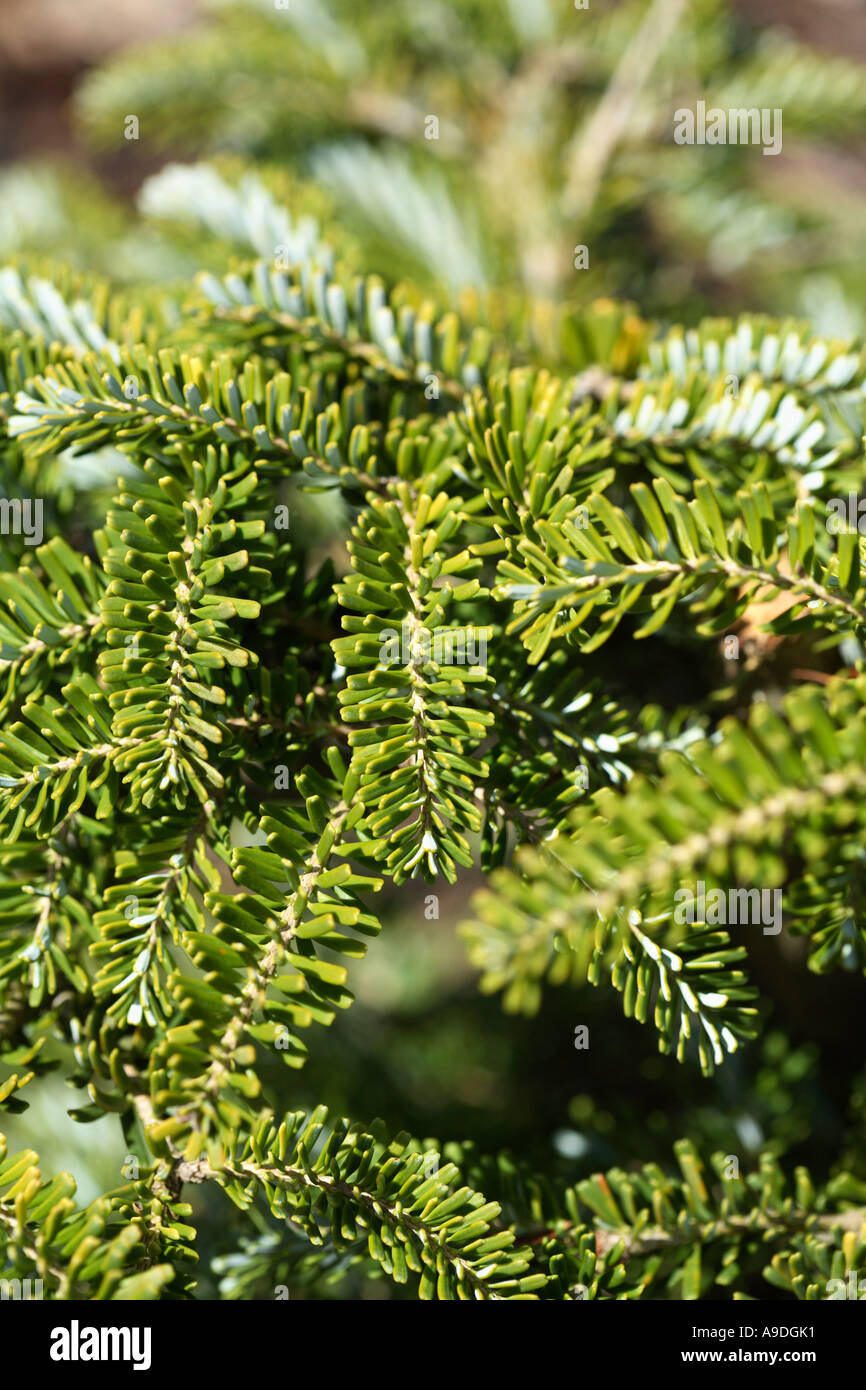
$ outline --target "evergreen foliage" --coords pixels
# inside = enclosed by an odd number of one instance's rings
[[[580,8],[568,0],[431,0],[422,8],[407,0],[359,14],[354,0],[210,0],[202,25],[172,40],[123,52],[90,72],[75,99],[81,124],[98,149],[114,149],[127,112],[138,113],[142,142],[152,154],[236,153],[311,174],[368,244],[373,266],[457,291],[519,285],[517,300],[538,339],[550,353],[549,306],[606,294],[637,300],[644,312],[692,321],[715,305],[746,304],[780,315],[821,312],[826,330],[834,315],[862,332],[863,272],[858,233],[863,211],[851,153],[866,116],[863,65],[838,42],[829,54],[811,36],[847,19],[832,12],[807,25],[785,5],[772,7],[775,28],[760,28],[762,11],[720,0],[593,0]],[[672,143],[672,113],[698,99],[709,107],[779,109],[798,163],[793,176],[775,160],[729,146],[683,152]],[[564,345],[570,366],[580,366],[582,327],[577,319]],[[589,269],[574,277],[574,242],[590,248]]]
[[[455,312],[356,272],[249,176],[237,187],[207,166],[173,169],[150,199],[246,247],[235,268],[177,291],[137,296],[57,268],[11,265],[0,278],[0,399],[6,492],[44,499],[48,539],[4,534],[0,621],[4,724],[0,740],[0,1059],[9,1073],[0,1103],[15,1111],[30,1080],[56,1064],[91,1096],[78,1121],[116,1114],[137,1163],[132,1180],[79,1209],[68,1174],[44,1180],[31,1151],[0,1159],[4,1274],[37,1273],[52,1298],[194,1298],[195,1210],[182,1196],[204,1184],[255,1217],[259,1233],[222,1263],[224,1297],[255,1296],[285,1282],[309,1291],[375,1267],[420,1298],[550,1299],[820,1296],[866,1254],[863,1172],[788,1173],[771,1144],[748,1171],[683,1139],[670,1160],[572,1182],[454,1141],[440,1145],[279,1103],[328,1024],[353,1001],[348,987],[380,925],[375,896],[385,881],[455,879],[476,862],[490,875],[463,930],[473,962],[511,1011],[536,1011],[546,982],[606,989],[686,1070],[723,1068],[758,1035],[763,1005],[750,973],[748,933],[706,921],[679,924],[672,907],[680,885],[784,887],[786,931],[807,936],[812,970],[863,972],[864,677],[858,670],[866,608],[859,533],[827,526],[830,499],[847,492],[861,457],[864,348],[756,317],[663,334],[603,303],[586,310],[586,341],[608,341],[591,377],[558,376]],[[752,625],[831,668],[777,701],[755,696],[746,662],[690,714],[637,707],[603,651],[666,636],[696,649]],[[339,557],[307,542],[320,517],[346,542]]]

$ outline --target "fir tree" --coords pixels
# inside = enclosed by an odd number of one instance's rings
[[[674,912],[682,888],[784,890],[786,932],[807,938],[812,970],[863,972],[866,948],[860,916],[866,687],[858,666],[866,602],[857,525],[840,529],[834,500],[857,488],[866,364],[860,343],[829,342],[791,324],[750,317],[665,333],[603,304],[585,312],[587,340],[602,344],[590,378],[556,374],[448,308],[353,272],[311,226],[299,226],[251,175],[237,188],[205,165],[168,171],[149,197],[246,248],[233,269],[172,292],[138,293],[55,268],[10,265],[0,277],[0,398],[7,500],[38,502],[44,536],[6,516],[2,577],[0,1056],[10,1076],[0,1096],[14,1110],[27,1083],[55,1064],[91,1095],[78,1120],[116,1114],[136,1162],[127,1182],[81,1208],[67,1174],[45,1180],[31,1151],[1,1157],[0,1214],[6,1277],[37,1275],[51,1298],[194,1298],[197,1237],[188,1194],[202,1185],[275,1225],[234,1255],[227,1296],[332,1280],[375,1266],[419,1298],[696,1298],[713,1293],[820,1298],[866,1256],[863,1172],[789,1173],[771,1144],[750,1167],[683,1137],[668,1158],[572,1182],[451,1138],[438,1148],[372,1121],[284,1107],[294,1076],[340,1009],[380,924],[375,895],[385,881],[448,880],[479,863],[489,877],[463,930],[483,984],[513,1011],[537,1011],[547,985],[594,986],[654,1034],[671,1067],[722,1071],[758,1034],[762,1003],[749,973],[750,931]],[[685,715],[624,701],[607,644],[621,652],[661,635],[713,651],[718,673],[712,697]],[[771,701],[756,694],[748,660],[722,662],[718,646],[752,629],[831,668]],[[122,474],[92,535],[69,487],[91,475],[100,500],[107,470]],[[316,552],[304,534],[320,514],[343,534],[345,564]]]

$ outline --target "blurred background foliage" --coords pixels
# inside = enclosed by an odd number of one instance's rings
[[[203,224],[184,227],[162,219],[152,177],[167,163],[208,158],[234,182],[251,166],[296,218],[315,218],[343,260],[452,303],[560,370],[578,370],[610,354],[596,342],[606,323],[625,351],[647,321],[689,323],[746,309],[809,319],[825,335],[860,337],[866,325],[866,270],[861,231],[866,215],[866,10],[854,0],[592,0],[581,10],[569,0],[286,0],[152,0],[145,8],[128,0],[0,0],[0,256],[39,272],[49,260],[153,296],[242,250]],[[769,1004],[762,1039],[709,1080],[657,1053],[645,1030],[623,1018],[607,993],[548,991],[537,1018],[510,1018],[481,995],[454,928],[478,879],[469,873],[454,888],[391,887],[383,933],[351,980],[358,1003],[323,1036],[284,1096],[289,1108],[324,1100],[333,1111],[383,1119],[437,1142],[471,1139],[479,1151],[507,1149],[573,1181],[610,1164],[669,1159],[672,1141],[683,1135],[751,1163],[761,1147],[825,1174],[842,1164],[866,1178],[866,1054],[857,990],[846,978],[808,976],[796,942],[748,942],[756,980]],[[38,1146],[46,1168],[74,1171],[85,1200],[119,1180],[126,1146],[110,1119],[82,1128],[64,1113],[82,1099],[49,1077],[31,1087],[31,1109],[4,1121],[12,1146]],[[203,1293],[272,1297],[275,1231],[262,1216],[260,1238],[239,1248],[240,1225],[219,1205],[219,1221],[203,1210]],[[783,108],[783,151],[771,159],[755,147],[676,147],[672,112],[701,98],[710,105]],[[616,653],[636,703],[657,698],[671,710],[694,699],[696,650],[683,647],[681,666]],[[363,1282],[341,1286],[342,1296],[400,1298],[400,1289]],[[305,1296],[302,1257],[285,1248],[293,1298]],[[117,458],[85,480],[88,488],[110,484]],[[75,505],[62,476],[53,480],[59,506]],[[589,1050],[573,1046],[579,1024],[590,1027]],[[589,268],[574,269],[578,245],[588,247]],[[313,543],[329,544],[327,521],[322,519]],[[138,139],[126,139],[129,117],[138,118]]]

